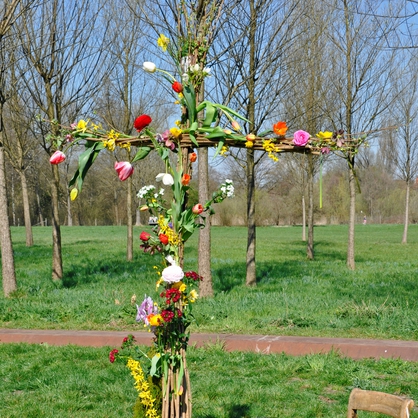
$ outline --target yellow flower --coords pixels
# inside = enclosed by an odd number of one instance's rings
[[[221,149],[220,154],[221,156],[225,156],[228,151],[229,151],[229,147],[227,146],[223,146]]]
[[[329,131],[326,131],[324,132],[321,131],[317,133],[316,136],[317,137],[320,139],[327,140],[332,139],[333,133]]]
[[[104,140],[103,143],[104,147],[108,149],[110,151],[114,151],[115,149],[115,139]]]
[[[162,34],[160,34],[160,36],[157,41],[159,47],[165,52],[169,43],[169,39],[165,36]]]
[[[80,120],[77,125],[77,130],[81,130],[84,133],[87,128],[87,122],[83,120]]]
[[[156,282],[156,290],[159,288],[162,283],[164,283],[164,281],[162,278],[160,279]]]
[[[254,142],[250,141],[246,141],[245,144],[246,147],[248,148],[252,148],[254,146]]]
[[[175,125],[179,127],[181,123],[181,121],[180,120],[176,120],[175,123]]]
[[[182,293],[186,290],[187,286],[186,284],[181,281],[178,282],[173,284],[172,287],[173,288],[177,289]]]
[[[128,152],[130,151],[131,147],[131,146],[130,142],[126,142],[118,144],[120,148],[123,148],[128,150]]]
[[[177,138],[182,134],[182,130],[177,128],[178,127],[174,127],[170,129],[170,133],[176,138]]]
[[[194,290],[190,291],[189,298],[190,302],[193,303],[195,302],[199,295],[198,294],[196,291],[197,290],[192,289]]]
[[[71,201],[73,201],[77,198],[78,194],[78,192],[77,188],[73,188],[70,193],[70,197]]]

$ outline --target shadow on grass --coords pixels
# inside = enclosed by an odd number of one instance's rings
[[[72,288],[84,284],[100,281],[104,276],[112,279],[119,280],[129,274],[137,274],[151,270],[154,263],[151,257],[145,257],[141,254],[135,257],[134,260],[128,262],[120,256],[105,259],[101,258],[86,258],[83,260],[79,260],[78,264],[73,264],[65,268],[64,275],[62,282],[63,287],[68,288]]]
[[[250,418],[250,407],[247,405],[233,405],[228,413],[228,418]],[[205,415],[200,417],[197,414],[197,418],[217,418],[213,415]],[[266,418],[268,417],[264,417],[262,418]]]

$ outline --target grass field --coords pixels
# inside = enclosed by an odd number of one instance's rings
[[[349,337],[418,339],[418,293],[416,282],[418,275],[418,226],[411,226],[408,245],[401,245],[402,227],[398,225],[359,225],[356,231],[356,271],[348,271],[345,264],[347,226],[316,227],[315,232],[315,261],[307,261],[299,227],[257,229],[257,286],[250,289],[244,286],[246,234],[245,228],[212,228],[212,266],[215,294],[213,299],[199,300],[194,309],[197,322],[192,332],[222,332]],[[417,363],[389,359],[356,361],[342,357],[336,353],[298,357],[224,351],[220,343],[201,348],[190,347],[188,358],[192,384],[194,418],[230,418],[345,417],[350,389],[357,387],[407,395],[418,401]],[[138,299],[153,292],[156,276],[152,266],[161,262],[141,253],[137,240],[134,261],[125,261],[125,229],[121,227],[72,227],[62,229],[65,279],[59,285],[51,281],[51,229],[34,228],[35,246],[26,248],[23,228],[13,228],[13,236],[19,289],[10,299],[0,298],[0,327],[41,328],[141,330],[134,320],[135,308],[130,301],[134,293]],[[0,344],[2,363],[0,370],[0,417],[14,418],[31,417],[131,417],[136,395],[129,372],[122,363],[108,363],[109,348],[55,347],[46,345]],[[196,241],[191,241],[186,250],[186,269],[197,269]],[[142,229],[136,229],[136,238]]]
[[[215,298],[199,301],[194,310],[197,321],[192,332],[222,332],[345,337],[386,338],[411,340],[418,339],[418,226],[411,226],[408,245],[400,244],[402,232],[401,225],[359,225],[356,232],[356,271],[349,271],[345,265],[347,226],[316,227],[315,232],[315,261],[306,260],[305,244],[301,239],[301,227],[280,228],[270,227],[257,229],[257,285],[254,289],[245,287],[245,262],[246,228],[212,228],[212,267]],[[11,299],[0,298],[0,323],[3,327],[83,329],[139,329],[134,320],[135,306],[131,304],[131,297],[135,294],[140,302],[145,294],[155,295],[154,284],[157,278],[153,265],[160,265],[160,258],[141,253],[138,238],[140,227],[135,232],[136,243],[134,261],[126,262],[125,227],[64,227],[62,233],[65,278],[59,285],[51,281],[51,233],[50,228],[34,228],[35,246],[28,248],[25,244],[23,228],[13,228],[13,236],[19,289]],[[196,241],[194,236],[186,249],[186,270],[197,269]]]

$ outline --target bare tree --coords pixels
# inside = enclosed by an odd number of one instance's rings
[[[409,219],[410,195],[411,186],[418,175],[418,107],[417,103],[418,95],[418,78],[417,67],[418,63],[417,59],[414,55],[410,60],[405,60],[407,63],[406,68],[398,67],[394,79],[392,83],[395,96],[395,100],[390,109],[392,117],[399,128],[394,132],[388,132],[388,147],[389,157],[395,166],[398,177],[405,182],[406,191],[405,196],[404,227],[402,239],[403,244],[407,243]]]
[[[246,133],[260,134],[265,129],[271,130],[274,122],[273,117],[280,115],[284,109],[279,102],[284,99],[290,80],[284,70],[288,64],[291,54],[286,53],[294,43],[296,32],[295,24],[298,14],[297,1],[291,2],[264,0],[250,0],[241,4],[240,10],[236,12],[235,19],[230,21],[228,26],[225,26],[216,46],[215,55],[220,62],[216,67],[219,83],[217,94],[223,98],[218,100],[233,107],[247,118],[251,122],[243,128]],[[264,155],[258,155],[249,147],[246,152],[247,224],[248,228],[246,262],[246,285],[251,286],[256,285],[256,233],[255,210],[255,168]]]
[[[374,128],[380,120],[380,116],[388,107],[387,83],[390,72],[393,68],[394,51],[388,51],[386,40],[393,31],[396,23],[390,19],[381,16],[381,5],[375,2],[364,2],[356,0],[335,0],[333,4],[334,10],[334,18],[332,22],[327,28],[328,36],[335,48],[332,61],[332,67],[334,74],[329,78],[330,84],[327,97],[338,98],[340,106],[329,108],[328,115],[332,120],[335,131],[341,130],[350,137],[354,134],[370,130]],[[355,269],[354,243],[355,218],[355,206],[358,180],[355,168],[357,149],[349,148],[341,154],[347,163],[350,195],[348,244],[347,255],[347,266],[351,269]],[[396,14],[396,10],[392,8],[389,12]]]
[[[98,28],[105,28],[105,25],[95,27],[91,22],[100,22],[101,4],[87,1],[76,2],[63,0],[55,0],[48,2],[44,2],[19,25],[19,35],[22,45],[22,52],[26,60],[26,67],[22,67],[21,73],[26,86],[42,117],[47,123],[40,121],[38,125],[38,133],[42,148],[50,155],[56,150],[62,147],[59,132],[61,124],[73,122],[75,117],[85,110],[88,103],[100,82],[102,73],[106,69],[102,62],[103,54],[103,32]],[[53,250],[52,273],[53,280],[60,280],[63,275],[59,211],[60,175],[58,165],[51,165],[52,175],[51,189],[52,205]]]
[[[27,10],[33,2],[32,1],[12,0],[10,1],[1,1],[0,4],[0,241],[2,260],[2,274],[3,290],[6,297],[16,290],[17,286],[15,272],[13,251],[8,214],[8,207],[5,168],[5,154],[3,144],[3,109],[8,97],[7,87],[11,77],[8,77],[9,63],[9,59],[12,55],[10,52],[12,47],[11,38],[7,36],[15,23]]]

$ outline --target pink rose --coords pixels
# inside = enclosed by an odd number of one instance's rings
[[[162,272],[161,276],[164,281],[168,283],[174,283],[178,282],[182,280],[184,276],[184,273],[180,266],[175,265],[171,265],[171,266],[166,267]]]
[[[122,182],[131,176],[134,170],[133,166],[128,162],[115,162],[115,166],[114,167],[117,172],[119,177]]]
[[[306,145],[308,142],[310,138],[310,134],[308,132],[301,130],[295,131],[293,141],[294,145],[302,147]]]

